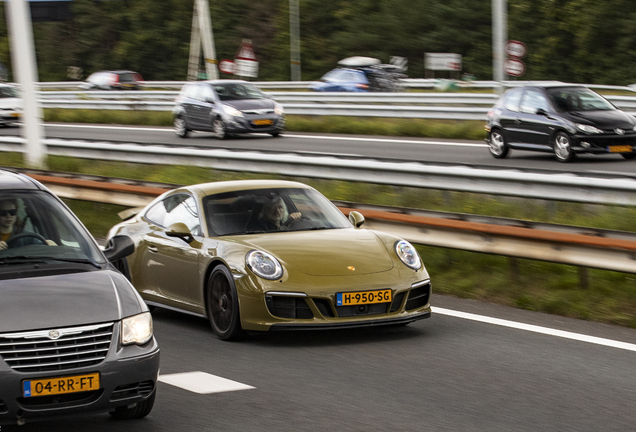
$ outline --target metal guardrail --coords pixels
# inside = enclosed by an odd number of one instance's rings
[[[271,97],[281,103],[288,114],[307,115],[323,115],[371,117],[414,118],[468,120],[485,120],[486,114],[499,97],[495,94],[471,93],[346,93],[296,92],[267,92]],[[171,111],[178,91],[168,90],[150,90],[146,91],[39,91],[40,104],[45,108],[127,110]],[[611,95],[606,98],[631,115],[636,115],[636,96],[619,96]]]
[[[562,201],[636,206],[636,177],[603,174],[583,176],[567,173],[536,172],[513,169],[493,169],[448,165],[429,165],[416,162],[407,162],[366,159],[351,159],[328,156],[311,156],[289,153],[232,151],[223,149],[213,149],[133,144],[120,144],[109,142],[90,142],[55,139],[44,139],[48,154],[90,159],[111,160],[142,163],[176,165],[192,165],[230,171],[276,174],[292,176],[339,180],[410,187],[414,187]],[[0,137],[0,151],[25,152],[24,139],[16,137]]]
[[[387,232],[417,244],[457,249],[537,260],[630,273],[636,273],[636,233],[594,229],[561,225],[541,224],[519,220],[411,209],[374,206],[344,202],[333,202],[346,214],[355,209],[363,214],[366,220],[364,228]],[[59,196],[66,198],[109,203],[127,206],[144,206],[160,194],[177,186],[156,184],[148,185],[132,184],[122,179],[116,179],[116,183],[111,183],[113,179],[78,176],[81,178],[58,177],[27,171],[27,174],[42,182]]]

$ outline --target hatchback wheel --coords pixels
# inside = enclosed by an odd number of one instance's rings
[[[499,130],[493,130],[490,135],[489,146],[489,150],[492,156],[496,158],[504,158],[508,156],[509,151],[509,147],[508,147],[504,137]]]
[[[576,156],[572,148],[571,139],[567,133],[563,132],[558,132],[556,136],[555,136],[553,149],[554,153],[556,159],[560,162],[566,163],[572,161]]]
[[[636,158],[636,153],[632,152],[633,153],[622,153],[621,156],[627,160],[632,160]]]
[[[226,128],[224,123],[221,118],[216,118],[213,122],[213,131],[216,138],[221,140],[227,138],[228,134],[227,135]]]
[[[180,116],[178,116],[174,118],[174,130],[176,135],[181,138],[186,138],[188,135],[189,131],[185,119]]]
[[[246,335],[241,327],[239,305],[236,288],[230,271],[224,266],[220,265],[215,268],[209,278],[207,288],[207,307],[208,317],[213,328],[218,337],[223,340],[236,340]]]
[[[280,130],[278,130],[274,132],[270,132],[269,134],[274,137],[278,137],[282,131]]]

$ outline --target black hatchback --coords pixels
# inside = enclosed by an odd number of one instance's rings
[[[620,154],[626,159],[634,159],[636,155],[636,119],[616,107],[610,102],[585,86],[560,84],[559,85],[527,86],[509,89],[488,113],[487,118],[488,143],[490,152],[495,158],[507,158],[510,149],[552,152],[559,162],[570,162],[579,154]]]
[[[281,104],[277,103],[251,83],[240,80],[212,80],[210,81],[194,82],[185,84],[176,99],[173,111],[175,133],[180,137],[185,138],[191,130],[210,131],[219,139],[223,139],[233,134],[258,132],[267,133],[275,137],[281,133],[285,124],[284,110]]]

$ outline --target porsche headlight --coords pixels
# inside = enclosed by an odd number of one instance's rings
[[[153,335],[153,324],[150,312],[145,312],[134,316],[123,319],[121,329],[121,341],[122,345],[128,345],[132,344],[143,345],[151,339]]]
[[[595,127],[590,125],[580,124],[576,124],[576,127],[580,130],[586,133],[591,133],[596,134],[603,133],[603,131]]]
[[[278,103],[276,103],[274,109],[275,114],[278,115],[283,115],[284,111],[284,109],[282,105]]]
[[[251,250],[246,256],[246,263],[250,270],[263,279],[272,280],[280,279],[283,274],[283,269],[281,265],[275,257],[268,253],[256,250]]]
[[[239,110],[235,108],[225,104],[222,104],[222,107],[225,113],[232,116],[240,117],[244,117],[243,113]]]
[[[418,254],[414,247],[408,242],[404,240],[401,240],[395,243],[395,249],[396,253],[402,262],[410,268],[415,270],[419,270],[421,268],[422,264]]]

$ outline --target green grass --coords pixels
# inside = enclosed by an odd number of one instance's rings
[[[428,137],[458,139],[483,140],[486,136],[484,126],[485,122],[477,121],[462,121],[444,120],[379,118],[332,116],[310,116],[288,115],[285,130],[291,132],[304,132],[352,134],[415,137]],[[172,126],[172,116],[171,112],[135,111],[68,109],[44,109],[44,117],[46,122],[88,123],[93,124],[98,123],[127,125]]]

